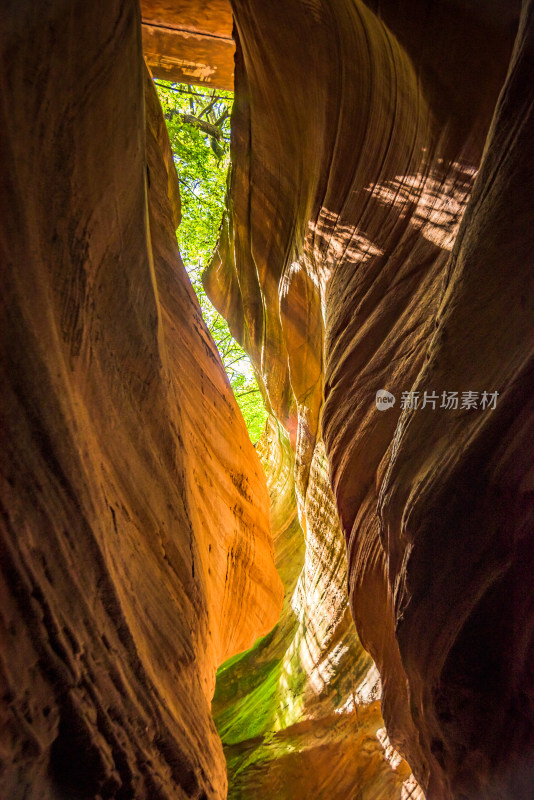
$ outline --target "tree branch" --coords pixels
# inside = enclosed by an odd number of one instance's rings
[[[158,86],[166,90],[175,92],[176,93],[186,94],[204,98],[210,98],[214,97],[218,100],[228,101],[232,102],[232,98],[225,97],[221,96],[216,96],[207,94],[203,94],[190,90],[178,89],[174,87],[166,86],[154,79],[154,83]]]
[[[254,393],[256,393],[260,391],[259,388],[254,388],[256,389],[251,389],[245,392],[239,393],[235,395],[237,399],[237,397],[242,397],[249,394]]]
[[[239,354],[238,357],[233,360],[229,363],[224,365],[226,369],[231,367],[235,364],[244,359],[243,355]],[[230,347],[227,351],[226,355],[229,355],[231,351]],[[242,373],[237,373],[240,374]]]
[[[196,115],[198,120],[200,120],[203,115],[206,114],[207,115],[212,108],[216,103],[216,99],[213,99],[209,104]]]
[[[187,114],[180,112],[175,109],[171,109],[163,115],[167,120],[170,120],[177,115],[184,124],[188,124],[199,129],[206,134],[220,142],[225,139],[223,132],[216,126],[191,114]]]
[[[203,205],[209,208],[210,207],[208,203],[198,196],[194,191],[184,180],[179,177],[178,178],[179,183],[185,187],[195,198],[195,199]]]
[[[214,124],[216,124],[219,128],[229,115],[229,110],[227,106],[220,117],[216,120]]]

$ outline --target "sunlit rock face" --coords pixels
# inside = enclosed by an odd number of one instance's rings
[[[266,481],[179,257],[174,232],[179,219],[179,189],[161,111],[140,55],[141,20],[135,2],[79,3],[13,4],[3,16],[0,38],[2,64],[0,236],[2,255],[2,393],[1,656],[2,762],[0,794],[5,799],[184,798],[225,798],[226,763],[210,712],[216,666],[269,630],[278,618],[284,592],[274,566]]]
[[[228,661],[219,671],[212,709],[228,761],[229,800],[313,798],[319,800],[348,798],[402,800],[410,789],[414,799],[421,797],[409,767],[388,742],[380,710],[381,683],[376,668],[360,643],[350,614],[346,590],[347,566],[344,543],[328,478],[328,470],[322,442],[316,446],[301,518],[306,520],[306,537],[299,523],[294,482],[294,457],[287,436],[272,416],[258,449],[267,473],[272,503],[271,512],[277,566],[284,581],[286,596],[281,618],[274,630],[247,652]]]
[[[205,84],[229,90],[233,89],[234,54],[235,46],[232,36],[232,12],[229,0],[141,0],[143,48],[146,59],[155,77],[192,84]]]
[[[345,0],[233,0],[238,38],[231,191],[218,253],[205,282],[211,296],[253,357],[271,409],[288,435],[294,458],[295,491],[302,527],[307,528],[306,505],[320,440],[324,440],[335,499],[348,549],[348,581],[352,610],[361,641],[376,661],[383,685],[382,709],[391,745],[405,756],[430,799],[528,798],[534,783],[532,590],[533,544],[532,440],[533,264],[533,7],[526,2],[520,27],[520,2],[349,2]],[[374,399],[381,388],[396,396],[394,407],[379,411]],[[401,407],[403,392],[419,392],[420,404],[416,410]],[[463,404],[463,392],[477,392],[476,409]],[[459,405],[443,403],[443,393],[458,392]],[[499,392],[493,408],[483,400],[483,393]],[[284,778],[273,751],[269,769]],[[223,740],[234,742],[222,719]],[[313,559],[314,534],[304,556]],[[421,404],[425,391],[438,399]],[[290,745],[306,750],[297,736]]]

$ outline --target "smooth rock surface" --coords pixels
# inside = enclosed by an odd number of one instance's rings
[[[226,772],[222,748],[209,711],[216,666],[273,627],[282,603],[282,585],[275,570],[265,478],[179,256],[174,232],[180,218],[178,185],[161,110],[141,56],[141,22],[136,2],[33,5],[10,3],[1,27],[0,56],[2,61],[0,237],[1,259],[2,483],[0,640],[1,748],[0,796],[13,800],[225,798]]]
[[[288,434],[295,457],[296,496],[302,521],[316,445],[324,439],[335,498],[348,548],[351,604],[359,635],[378,666],[383,684],[382,710],[391,742],[407,759],[430,799],[441,800],[526,799],[534,789],[534,697],[531,573],[534,565],[530,378],[534,348],[532,289],[534,239],[533,22],[532,4],[525,1],[519,29],[520,2],[383,2],[232,0],[238,37],[231,191],[218,253],[204,282],[209,293],[255,361],[269,406]],[[437,408],[402,409],[402,395],[410,391],[437,393]],[[379,412],[374,399],[381,388],[396,395],[394,408]],[[442,406],[442,392],[459,392],[458,409]],[[462,392],[476,392],[479,408],[462,407]],[[484,393],[499,392],[496,407],[479,407]]]
[[[142,60],[141,14],[135,2],[28,4],[8,0],[1,27],[0,192],[2,430],[0,657],[1,795],[13,800],[225,798],[227,766],[210,711],[216,666],[225,660],[213,706],[228,758],[231,798],[403,800],[422,796],[411,770],[432,800],[527,800],[534,792],[534,735],[532,375],[533,371],[534,5],[516,0],[232,0],[238,38],[232,174],[227,216],[206,287],[253,359],[273,420],[259,451],[267,467],[276,555],[286,595],[278,627],[241,654],[277,621],[283,592],[274,568],[266,482],[179,259],[173,230],[179,220],[179,194],[164,124]],[[144,42],[151,65],[162,75],[231,87],[230,17],[227,3],[146,1]],[[445,408],[442,392],[499,392],[495,408]],[[401,396],[409,391],[437,393],[436,408],[401,409]],[[393,409],[377,410],[375,396],[383,388],[397,397]],[[347,615],[346,578],[358,634]]]
[[[207,85],[233,91],[234,54],[235,44],[232,35],[233,20],[230,3],[226,0],[141,0],[143,43],[144,55],[154,75],[159,78],[191,84]]]
[[[271,515],[277,565],[287,591],[282,615],[275,629],[248,651],[220,667],[212,709],[228,761],[229,800],[313,798],[317,800],[341,800],[345,798],[403,800],[410,789],[414,800],[422,797],[409,768],[389,743],[380,711],[381,684],[376,668],[360,643],[350,614],[346,589],[347,567],[344,542],[330,486],[324,448],[320,441],[316,446],[301,520],[305,521],[306,537],[299,524],[294,481],[294,458],[288,438],[272,416],[257,449],[266,469],[272,502]]]

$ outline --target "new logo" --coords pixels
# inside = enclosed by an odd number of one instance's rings
[[[376,396],[375,400],[377,409],[381,411],[387,410],[393,407],[396,399],[395,396],[386,390],[381,389],[376,392]]]

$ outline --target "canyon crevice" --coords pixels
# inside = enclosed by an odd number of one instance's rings
[[[1,78],[2,430],[0,669],[2,720],[0,794],[10,800],[162,799],[301,800],[526,800],[534,794],[533,398],[534,344],[534,5],[531,0],[443,0],[231,0],[72,2],[30,6],[9,0],[0,34]],[[228,88],[235,77],[231,175],[219,243],[203,283],[253,362],[270,416],[265,434],[254,449],[176,247],[181,198],[170,146],[143,49],[155,75]],[[375,400],[382,389],[396,398],[384,411]]]
[[[514,45],[520,5],[413,2],[400,9],[398,3],[284,2],[282,25],[278,2],[233,1],[238,39],[232,175],[228,213],[218,251],[204,284],[255,361],[270,408],[288,432],[295,455],[296,494],[306,529],[305,504],[315,450],[324,439],[334,494],[348,550],[351,606],[359,635],[378,666],[383,686],[382,710],[391,742],[407,759],[429,798],[530,797],[534,769],[531,687],[532,599],[529,576],[533,558],[529,386],[532,363],[532,210],[534,130],[532,120],[533,8],[526,3]],[[496,408],[444,405],[443,392],[478,397],[498,392]],[[402,408],[401,398],[410,392],[433,398],[417,409]],[[394,408],[377,410],[375,394],[384,388],[397,397]]]
[[[277,621],[283,590],[274,566],[266,480],[178,253],[175,232],[179,219],[178,183],[157,95],[141,58],[139,14],[134,3],[115,2],[96,8],[78,2],[76,15],[55,4],[35,10],[31,39],[26,39],[27,13],[13,5],[3,45],[2,172],[6,184],[2,194],[2,413],[2,693],[3,699],[1,796],[7,798],[225,797],[226,764],[209,708],[218,664],[250,645]]]

